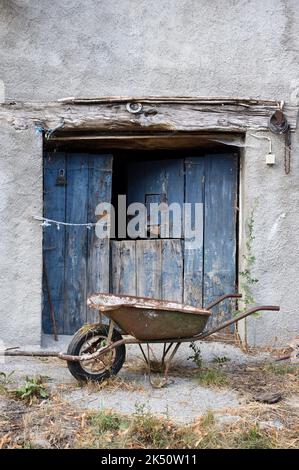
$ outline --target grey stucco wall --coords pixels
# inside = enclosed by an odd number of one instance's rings
[[[40,341],[41,327],[41,278],[42,256],[42,230],[38,223],[31,220],[33,215],[41,215],[42,211],[42,138],[31,128],[21,131],[17,131],[11,126],[1,122],[0,129],[0,185],[1,189],[0,206],[0,284],[1,288],[0,299],[0,340],[5,346],[38,345]]]
[[[242,205],[241,209],[242,217],[240,250],[241,258],[241,265],[239,269],[243,270],[242,255],[246,253],[245,243],[248,238],[248,219],[253,208],[254,213],[252,253],[257,258],[252,269],[252,277],[258,279],[258,283],[254,284],[252,290],[255,301],[259,304],[280,305],[281,312],[265,312],[257,317],[251,317],[246,320],[247,341],[252,346],[284,346],[289,339],[299,334],[299,291],[297,284],[299,269],[298,261],[299,257],[299,215],[298,211],[299,193],[299,183],[298,140],[298,135],[293,137],[293,151],[291,157],[291,173],[286,175],[284,169],[284,136],[278,136],[265,132],[254,133],[249,131],[247,134],[245,151],[242,159],[241,176],[241,197]],[[269,142],[265,140],[258,140],[251,134],[270,137],[272,144],[272,151],[276,156],[276,164],[268,167],[265,162],[265,156],[269,150]]]
[[[246,97],[282,99],[291,104],[298,104],[298,0],[292,0],[94,0],[36,1],[28,0],[0,0],[0,23],[0,90],[4,86],[6,99],[46,101],[69,96],[142,95],[242,96]],[[242,164],[242,251],[244,246],[246,221],[255,198],[259,201],[255,216],[255,239],[253,248],[256,259],[254,275],[260,280],[253,290],[257,302],[281,303],[282,313],[266,313],[257,319],[247,320],[247,339],[251,345],[283,344],[298,332],[299,291],[297,287],[299,238],[298,233],[299,150],[298,134],[294,139],[291,176],[284,175],[282,158],[284,152],[280,138],[271,135],[278,163],[271,169],[263,162],[268,143],[248,136]],[[40,336],[41,268],[41,230],[37,223],[32,223],[31,215],[42,211],[42,145],[40,137],[31,129],[18,131],[4,123],[0,123],[1,143],[1,212],[0,257],[1,271],[0,332],[5,331],[5,342],[11,344],[38,343]]]
[[[5,82],[7,99],[46,100],[72,96],[141,95],[151,94],[212,96],[231,95],[288,99],[291,81],[298,79],[298,0],[84,0],[51,0],[0,0],[0,41],[1,47],[0,78]]]

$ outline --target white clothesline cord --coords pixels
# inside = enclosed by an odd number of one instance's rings
[[[59,230],[61,225],[62,226],[78,226],[85,227],[90,230],[92,227],[97,225],[97,223],[69,223],[55,220],[42,217],[38,216],[33,216],[33,219],[36,220],[43,222],[40,225],[43,227],[51,226],[52,224],[57,226],[58,231]]]

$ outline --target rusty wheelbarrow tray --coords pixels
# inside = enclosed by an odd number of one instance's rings
[[[97,310],[109,319],[109,327],[101,324],[86,325],[77,332],[69,346],[67,354],[60,353],[59,358],[67,360],[70,372],[79,380],[90,380],[101,381],[118,372],[122,366],[125,358],[125,344],[138,344],[149,369],[150,377],[150,343],[164,343],[162,362],[165,372],[163,384],[167,382],[167,375],[170,363],[181,343],[202,340],[250,315],[260,311],[279,311],[279,306],[257,306],[239,314],[224,322],[217,327],[204,331],[213,307],[228,298],[241,298],[242,294],[230,294],[224,295],[208,305],[204,309],[169,301],[125,295],[119,295],[100,293],[89,297],[88,306]],[[114,328],[115,324],[122,333],[130,336],[125,338]],[[141,344],[147,344],[147,356],[143,349]]]
[[[88,304],[91,308],[97,309],[114,322],[123,332],[143,341],[158,341],[176,337],[178,339],[194,336],[198,333],[203,331],[211,312],[207,310],[169,301],[165,301],[142,297],[136,297],[124,295],[103,294],[100,294],[89,297]]]

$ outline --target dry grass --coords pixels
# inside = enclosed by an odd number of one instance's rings
[[[6,398],[5,411],[1,414],[0,429],[0,448],[37,448],[41,447],[58,448],[65,448],[72,447],[76,433],[80,429],[84,413],[79,413],[73,409],[70,405],[63,402],[57,397],[52,397],[51,401],[47,401],[29,406],[22,402]]]
[[[115,376],[105,380],[101,382],[88,381],[87,383],[78,383],[78,386],[87,390],[91,393],[93,393],[104,390],[104,389],[108,391],[115,392],[119,390],[133,392],[143,392],[145,391],[144,387],[140,384],[134,381],[129,380],[125,380],[119,377]]]
[[[76,409],[61,399],[58,387],[52,387],[50,399],[33,401],[30,407],[26,401],[16,399],[6,388],[11,378],[2,376],[2,383],[4,394],[0,396],[0,448],[158,448],[162,449],[169,448],[299,448],[299,410],[298,406],[299,388],[299,368],[286,363],[269,363],[239,366],[225,363],[215,364],[208,368],[183,369],[178,366],[171,370],[176,374],[181,375],[188,374],[192,380],[206,387],[227,387],[237,390],[245,398],[243,407],[221,410],[214,415],[210,412],[200,418],[190,425],[178,425],[167,419],[152,414],[150,410],[140,406],[130,417],[107,409],[94,412]],[[91,392],[126,390],[133,393],[143,391],[144,387],[134,382],[115,377],[100,384],[90,382],[84,386]],[[271,405],[254,402],[254,395],[264,392],[282,393],[283,398],[281,402]],[[224,422],[221,417],[236,416],[236,420]]]
[[[96,393],[105,390],[113,392],[116,392],[120,390],[124,391],[135,392],[144,392],[145,390],[142,384],[135,382],[137,381],[125,379],[125,380],[117,376],[113,376],[101,382],[97,382],[90,380],[86,382],[79,382],[68,384],[58,384],[56,387],[57,391],[66,392],[77,390],[78,388],[86,390],[89,393]]]
[[[271,439],[273,448],[299,448],[299,417],[298,408],[296,409],[292,406],[289,405],[288,400],[283,401],[272,405],[254,402],[250,402],[237,410],[225,410],[225,413],[242,417],[235,425],[229,426],[225,429],[225,432],[238,432],[238,428],[252,425],[259,428],[262,427],[262,424],[267,424],[266,429],[262,432]],[[271,423],[277,423],[277,427],[268,425]]]
[[[6,398],[5,413],[1,414],[0,431],[0,448],[37,448],[41,447],[58,448],[157,448],[161,449],[170,448],[299,448],[299,415],[285,401],[275,405],[268,405],[257,403],[250,403],[238,409],[227,409],[214,415],[210,412],[200,418],[191,425],[179,426],[167,419],[153,415],[150,410],[140,407],[130,416],[124,415],[107,410],[102,410],[98,412],[78,411],[69,404],[64,402],[57,397],[38,405],[27,406],[22,402]],[[219,421],[219,414],[226,415],[236,415],[239,420],[231,424],[224,424]],[[264,422],[279,422],[279,428],[272,427],[266,428],[261,427]]]
[[[294,417],[285,419],[289,412],[286,408],[281,406],[277,407],[259,404],[242,408],[240,420],[233,424],[223,426],[219,423],[211,412],[207,413],[190,426],[179,426],[164,418],[153,416],[149,410],[139,409],[131,416],[125,416],[111,412],[102,411],[88,418],[89,426],[76,442],[76,447],[115,448],[197,448],[201,449],[214,448],[298,448],[299,444],[298,431],[298,423]],[[259,424],[271,419],[280,419],[283,429],[276,429],[272,427],[265,429]],[[231,414],[235,410],[228,410]]]
[[[291,366],[288,364],[265,363],[260,365],[251,365],[237,366],[233,368],[228,367],[226,373],[228,377],[228,382],[229,386],[249,398],[251,398],[260,393],[268,392],[275,393],[281,393],[284,398],[288,397],[294,394],[299,394],[299,368]]]
[[[255,364],[236,365],[224,360],[216,360],[208,367],[185,367],[175,362],[171,365],[170,372],[171,376],[187,377],[191,379],[195,379],[200,385],[210,387],[228,387],[237,391],[251,400],[256,394],[264,392],[282,393],[284,397],[299,393],[299,366],[291,365],[287,362],[266,362]],[[126,364],[126,368],[131,372],[142,374],[148,374],[148,366],[141,360]],[[163,369],[160,362],[155,360],[151,362],[151,370],[153,373],[163,373]]]

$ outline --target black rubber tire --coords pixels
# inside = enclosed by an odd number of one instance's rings
[[[94,373],[89,373],[82,367],[80,362],[67,361],[68,368],[72,375],[80,382],[84,382],[91,381],[100,382],[118,373],[124,363],[126,352],[125,345],[121,345],[115,348],[115,352],[116,352],[114,360],[110,368],[102,372],[93,374]],[[84,343],[89,339],[97,335],[108,337],[109,326],[104,325],[97,326],[87,331],[81,330],[77,330],[68,347],[67,354],[72,355],[79,355],[81,349]],[[113,329],[112,338],[112,343],[123,339],[120,333],[115,329]]]

